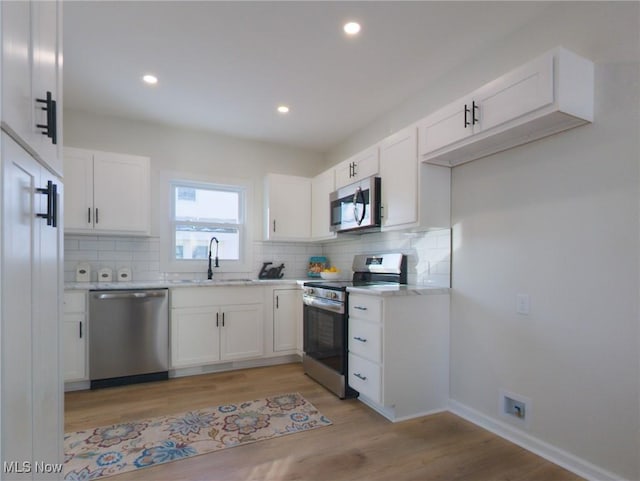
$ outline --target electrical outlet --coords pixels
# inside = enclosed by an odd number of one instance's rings
[[[499,412],[501,416],[528,429],[530,419],[531,401],[524,397],[504,390],[500,390]]]
[[[529,315],[530,311],[530,298],[528,294],[517,294],[516,299],[516,313],[524,315]]]

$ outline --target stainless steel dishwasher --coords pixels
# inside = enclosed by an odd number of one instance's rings
[[[165,379],[168,378],[169,347],[168,324],[168,289],[155,289],[153,290],[111,290],[91,291],[89,298],[89,370],[92,389],[96,388]]]

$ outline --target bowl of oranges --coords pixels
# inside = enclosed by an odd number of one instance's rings
[[[338,269],[334,266],[330,267],[330,268],[322,270],[320,273],[321,278],[327,280],[336,280],[340,278],[341,274],[340,270]]]

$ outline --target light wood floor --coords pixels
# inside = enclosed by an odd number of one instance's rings
[[[443,413],[398,423],[391,423],[357,400],[340,400],[303,374],[300,363],[189,377],[139,385],[65,394],[65,427],[67,432],[125,421],[175,413],[196,408],[249,400],[284,392],[299,392],[333,422],[332,426],[281,437],[215,452],[111,477],[109,481],[150,480],[193,481],[274,480],[328,480],[406,481],[446,480],[575,481],[581,478],[450,413]]]

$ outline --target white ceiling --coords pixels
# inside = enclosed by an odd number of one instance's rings
[[[549,4],[540,2],[308,2],[215,2],[165,1],[125,2],[64,1],[64,96],[65,108],[207,130],[290,145],[323,152],[411,96],[427,88],[438,77],[538,15]],[[362,23],[361,35],[348,39],[341,27],[349,19]],[[151,88],[140,82],[143,74],[151,72],[159,77],[159,83]],[[276,112],[277,104],[290,104],[291,112],[285,117]]]

